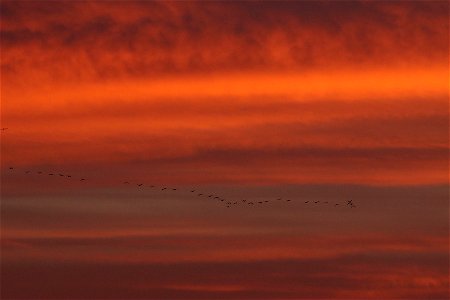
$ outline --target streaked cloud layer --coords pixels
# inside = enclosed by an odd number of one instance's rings
[[[444,1],[208,2],[1,1],[1,102],[2,136],[2,292],[8,298],[60,298],[68,295],[73,298],[273,298],[445,298],[448,294],[448,230],[449,136],[448,3]],[[299,203],[267,209],[227,211],[192,197],[136,190],[117,186],[125,179],[154,184],[219,191],[231,198],[269,199],[281,196],[296,199],[356,200],[359,210],[335,210],[324,207],[308,208]],[[45,170],[90,177],[86,184],[26,174],[24,170]],[[48,286],[56,281],[58,288],[49,293]]]

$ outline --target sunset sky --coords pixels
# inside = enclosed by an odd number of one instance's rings
[[[1,128],[1,168],[1,299],[448,299],[449,291],[449,1],[164,1],[0,1],[1,22]],[[198,192],[227,200],[197,196]],[[351,199],[356,207],[345,205]]]

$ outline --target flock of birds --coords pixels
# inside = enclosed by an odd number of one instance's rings
[[[211,194],[199,191],[196,189],[188,189],[186,190],[173,187],[151,185],[147,185],[143,183],[133,183],[129,181],[123,181],[122,184],[129,186],[135,186],[138,188],[149,188],[155,190],[164,191],[168,192],[171,191],[184,192],[189,193],[198,197],[206,198],[217,201],[221,203],[225,204],[226,208],[229,208],[235,205],[239,205],[239,204],[252,206],[255,205],[267,204],[273,202],[291,202],[293,199],[275,198],[277,199],[254,201],[249,201],[246,199],[233,200],[231,201],[224,198],[217,194]],[[69,179],[83,182],[87,180],[86,178],[82,177],[74,177],[71,175],[54,172],[47,172],[39,170],[37,171],[26,170],[22,173],[30,175],[35,174],[43,176],[63,177]],[[343,203],[332,203],[328,201],[322,201],[318,200],[314,201],[306,200],[303,204],[318,204],[333,205],[336,207],[341,205]],[[348,200],[346,205],[351,208],[356,208],[352,200]],[[9,170],[11,171],[18,170],[13,167],[9,167]]]
[[[291,202],[291,199],[278,198],[270,200],[250,201],[246,199],[233,200],[231,201],[224,198],[216,194],[212,194],[201,192],[195,189],[191,189],[184,191],[199,197],[201,197],[219,201],[219,203],[225,204],[226,208],[241,204],[250,206],[257,205],[267,204],[273,202]],[[45,176],[61,177],[79,181],[83,182],[86,181],[86,178],[76,178],[71,175],[53,172],[46,172],[39,170],[37,171],[25,170],[24,173],[29,175],[34,174]],[[132,183],[129,181],[123,181],[122,184],[125,185],[135,185],[139,188],[147,187],[153,189],[163,191],[178,191],[183,192],[183,190],[171,187],[160,186],[150,185],[144,185],[144,183]],[[318,200],[314,201],[306,200],[303,204],[319,204],[332,205],[336,207],[341,205],[341,204],[351,208],[356,208],[352,200],[349,200],[345,203],[332,203],[328,201],[322,201],[322,202]],[[2,132],[9,129],[5,127],[0,129]],[[9,167],[10,172],[16,169],[13,167]]]

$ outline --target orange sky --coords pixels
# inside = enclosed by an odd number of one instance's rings
[[[66,295],[77,298],[150,298],[254,298],[437,298],[448,294],[448,270],[441,269],[448,257],[448,191],[442,191],[449,184],[449,35],[448,5],[447,1],[209,2],[38,1],[1,1],[1,125],[10,129],[1,133],[2,203],[2,282],[7,298],[57,298]],[[239,198],[266,199],[280,196],[343,201],[349,197],[358,197],[360,214],[321,208],[304,211],[304,206],[277,206],[270,213],[262,209],[247,213],[227,212],[186,195],[145,191],[141,193],[116,185],[126,179],[187,189],[193,186]],[[148,272],[139,266],[139,262],[163,273],[162,279],[149,275],[147,282],[133,276],[117,285],[110,294],[101,279],[105,274],[101,267],[118,273],[108,279],[116,284],[134,272]],[[36,169],[90,178],[84,186],[77,182],[38,177]],[[35,283],[31,274],[26,284],[16,278],[42,270],[41,264],[55,262]],[[273,284],[233,275],[245,271],[263,281],[271,279]],[[58,288],[52,295],[43,288],[58,278]],[[321,288],[327,279],[339,281],[340,285]],[[298,275],[288,264],[310,271]],[[182,276],[185,265],[193,269]],[[77,290],[77,285],[84,287],[85,294]],[[72,272],[73,278],[59,279]],[[422,208],[428,202],[433,208]]]

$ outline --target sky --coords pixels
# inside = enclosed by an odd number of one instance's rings
[[[449,2],[443,1],[96,1],[1,1],[1,128],[1,171],[1,299],[448,299],[449,293]]]

